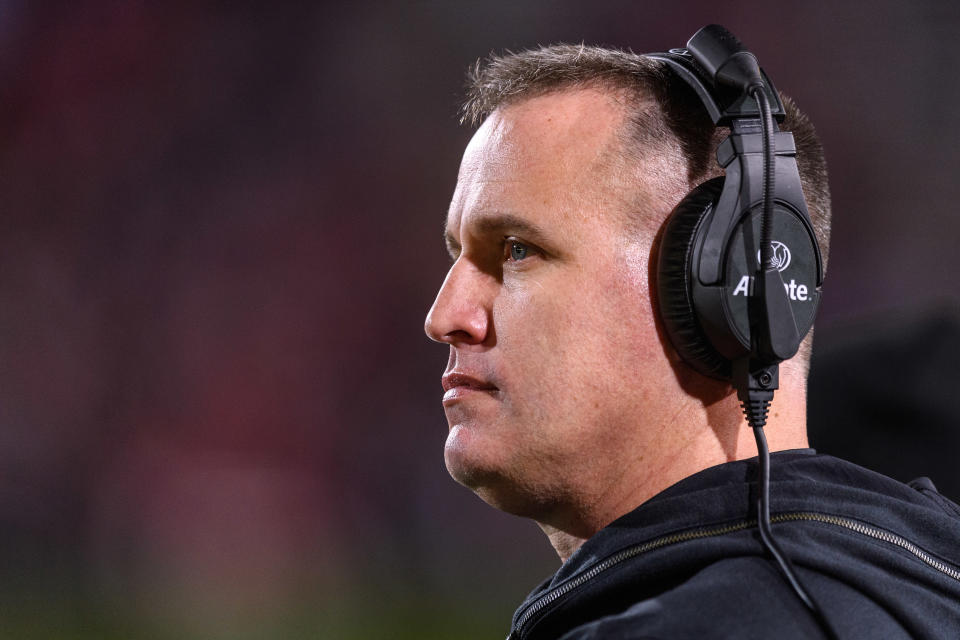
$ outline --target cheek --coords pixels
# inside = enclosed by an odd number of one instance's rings
[[[616,318],[614,322],[608,324],[620,350],[646,364],[664,354],[659,339],[649,288],[649,245],[646,241],[620,248],[620,259],[615,267],[609,270],[609,275],[599,293],[605,298],[605,303]]]
[[[579,285],[571,309],[579,323],[582,335],[602,351],[611,362],[628,359],[632,356],[649,356],[652,345],[650,338],[656,334],[648,288],[646,252],[641,246],[615,252],[616,258],[600,265],[587,274]]]
[[[641,258],[599,266],[603,268],[577,272],[573,278],[567,273],[505,296],[495,310],[494,323],[497,333],[497,341],[512,381],[516,383],[514,400],[523,399],[527,411],[554,413],[590,407],[592,398],[619,391],[627,380],[634,379],[651,360],[662,355],[647,293],[646,266]]]
[[[584,331],[577,313],[570,313],[576,303],[564,286],[562,277],[556,277],[551,276],[533,280],[515,288],[505,287],[494,306],[493,325],[495,331],[498,368],[505,384],[504,407],[528,431],[548,429],[555,425],[554,411],[570,393],[577,367],[572,366],[571,357],[580,345]]]

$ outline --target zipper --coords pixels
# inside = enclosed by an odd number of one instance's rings
[[[939,560],[905,538],[885,530],[843,517],[817,513],[785,513],[771,518],[771,522],[806,521],[814,521],[844,527],[855,532],[898,546],[912,554],[926,564],[931,567],[955,580],[960,581],[960,571]]]
[[[669,534],[625,549],[603,560],[585,572],[551,590],[530,604],[517,620],[506,640],[519,640],[527,623],[540,611],[563,596],[592,580],[599,575],[620,564],[650,551],[687,541],[724,535],[756,527],[757,520],[747,520],[726,525]],[[813,512],[789,512],[771,516],[771,523],[796,522],[816,522],[841,527],[865,536],[897,546],[907,551],[932,568],[960,582],[960,571],[939,560],[902,536],[849,518]]]

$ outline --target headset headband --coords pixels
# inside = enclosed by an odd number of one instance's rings
[[[695,91],[715,125],[729,127],[735,119],[759,118],[761,115],[754,99],[738,90],[715,82],[696,60],[688,48],[676,48],[664,53],[646,53],[645,57],[666,63],[669,67]],[[761,70],[764,91],[770,103],[772,115],[778,122],[782,122],[785,116],[785,111],[777,91],[765,73]]]

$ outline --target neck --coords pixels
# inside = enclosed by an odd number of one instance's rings
[[[747,425],[735,394],[727,390],[718,400],[709,403],[690,396],[676,415],[642,435],[632,453],[605,466],[611,471],[604,476],[591,476],[567,507],[554,510],[549,517],[537,521],[563,563],[593,535],[618,518],[628,513],[673,484],[704,469],[727,462],[757,456],[757,449],[753,432]],[[765,431],[771,452],[808,447],[805,427],[806,411],[805,383],[791,385],[775,396]],[[781,378],[789,382],[789,374]]]
[[[544,523],[538,523],[563,563],[565,563],[573,553],[581,547],[588,539],[578,536]]]

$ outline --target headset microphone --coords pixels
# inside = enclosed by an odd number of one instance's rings
[[[758,62],[755,56],[744,48],[741,42],[731,33],[720,25],[708,25],[700,30],[688,40],[687,48],[709,77],[718,83],[733,86],[746,93],[753,87],[762,87],[763,83]]]
[[[657,287],[661,317],[668,337],[683,360],[704,375],[731,381],[757,440],[759,467],[758,527],[762,542],[789,584],[831,639],[837,635],[798,579],[790,563],[772,537],[769,510],[769,454],[763,430],[779,376],[779,363],[794,356],[812,326],[819,299],[823,272],[820,252],[803,195],[792,133],[778,131],[775,120],[782,121],[786,112],[777,92],[750,52],[728,30],[716,24],[698,30],[684,49],[646,55],[665,64],[694,89],[715,125],[729,127],[731,135],[718,146],[717,159],[725,174],[696,187],[673,210],[663,230],[658,263]]]

